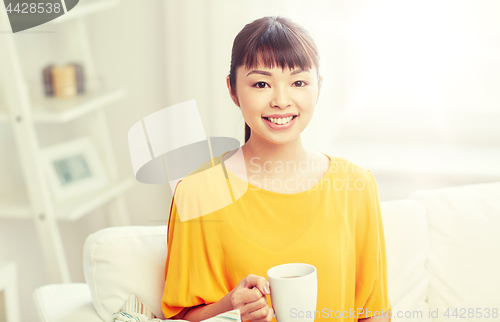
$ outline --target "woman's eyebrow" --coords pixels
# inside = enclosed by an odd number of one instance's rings
[[[298,69],[296,70],[295,70],[290,74],[293,75],[303,72],[307,72],[310,73],[310,70],[309,69],[305,70],[307,69]]]
[[[269,72],[260,70],[252,70],[246,75],[247,77],[252,74],[259,74],[267,76],[271,76],[273,75]],[[310,74],[310,70],[308,69],[296,69],[298,70],[294,70],[290,75],[294,75],[303,72],[309,72]]]

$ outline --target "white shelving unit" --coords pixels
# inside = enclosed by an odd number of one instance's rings
[[[23,77],[22,66],[13,34],[1,34],[0,39],[0,82],[3,97],[0,103],[0,127],[10,123],[17,144],[18,156],[22,168],[26,189],[19,190],[13,189],[6,193],[0,194],[0,218],[34,219],[49,276],[51,283],[70,283],[71,279],[58,225],[58,221],[75,221],[101,206],[107,205],[110,225],[129,225],[129,219],[123,194],[136,181],[132,178],[120,179],[118,173],[106,119],[103,108],[125,97],[127,92],[122,88],[98,89],[96,70],[91,53],[84,16],[118,5],[119,0],[101,0],[80,3],[69,12],[48,23],[57,24],[72,20],[77,22],[73,25],[75,35],[81,43],[85,76],[88,85],[86,94],[72,99],[59,100],[55,98],[34,97],[30,92]],[[77,120],[85,115],[91,115],[93,126],[98,128],[104,153],[104,159],[110,180],[107,187],[61,202],[55,202],[49,192],[49,187],[42,162],[39,141],[35,127],[38,124],[63,124]],[[10,30],[10,26],[4,6],[0,6],[0,30]]]
[[[18,292],[18,287],[17,266],[15,262],[0,262],[0,302],[0,321],[11,322],[20,322],[20,308]]]
[[[92,211],[103,205],[114,198],[120,197],[123,192],[130,188],[133,183],[133,179],[129,179],[112,183],[104,189],[100,189],[74,199],[60,203],[54,203],[54,210],[56,219],[60,221],[75,221]],[[30,205],[29,198],[25,190],[14,190],[2,195],[0,202],[0,217],[4,218],[21,219],[28,219],[34,217]]]

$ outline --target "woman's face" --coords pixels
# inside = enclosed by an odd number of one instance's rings
[[[265,141],[275,144],[283,144],[295,140],[305,128],[311,120],[320,90],[316,66],[310,69],[302,70],[298,67],[293,70],[287,68],[283,70],[279,67],[267,68],[260,65],[250,69],[241,65],[236,72],[236,96],[231,96],[236,105],[240,107],[245,121],[251,129],[251,140]],[[228,88],[230,88],[228,76],[227,80]]]

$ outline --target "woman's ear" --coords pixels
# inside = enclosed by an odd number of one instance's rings
[[[318,92],[317,96],[316,103],[318,102],[321,90],[322,85],[323,77],[319,77],[318,82]]]
[[[318,87],[318,100],[319,98],[319,97],[321,90],[323,78],[322,75],[319,80]]]
[[[236,105],[239,107],[240,107],[239,102],[236,96],[232,95],[232,92],[230,84],[230,79],[229,74],[226,78],[226,81],[229,92],[231,98],[235,104]]]

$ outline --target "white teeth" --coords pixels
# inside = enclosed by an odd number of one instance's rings
[[[293,117],[294,116],[289,116],[291,117],[283,118],[269,118],[270,121],[276,124],[285,124],[289,122]]]

